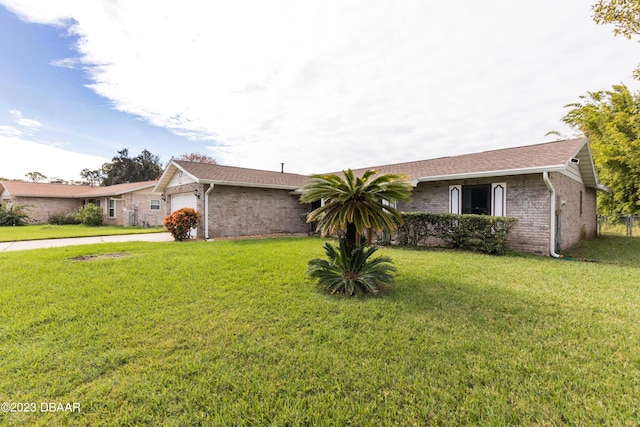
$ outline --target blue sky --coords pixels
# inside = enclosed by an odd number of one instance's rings
[[[481,5],[478,1],[370,0],[292,2],[288,0],[271,0],[153,2],[152,9],[143,3],[108,0],[0,0],[0,178],[23,178],[26,172],[38,171],[50,177],[76,179],[81,168],[97,168],[126,146],[133,156],[146,148],[166,162],[173,156],[196,151],[210,155],[223,164],[279,171],[282,161],[287,171],[301,173],[321,172],[437,157],[554,140],[544,134],[552,129],[573,136],[561,122],[565,104],[577,101],[579,96],[620,83],[638,89],[630,74],[640,61],[640,47],[636,42],[613,36],[611,29],[592,22],[590,0],[521,2],[497,0]]]
[[[73,48],[77,40],[63,28],[49,25],[26,23],[0,5],[0,104],[0,126],[10,126],[22,132],[21,139],[43,145],[34,149],[32,145],[26,147],[19,159],[2,156],[4,160],[0,164],[0,177],[24,178],[23,170],[40,171],[49,177],[62,176],[75,179],[83,167],[96,168],[116,155],[118,150],[128,147],[131,154],[135,155],[146,148],[158,155],[161,148],[165,162],[173,155],[178,155],[183,152],[170,153],[164,148],[172,146],[187,152],[189,143],[184,137],[180,137],[161,127],[151,126],[143,119],[114,109],[110,100],[100,96],[85,86],[90,83],[81,67],[72,68],[52,65],[54,61],[77,56]],[[63,149],[58,160],[62,165],[49,168],[49,158],[31,167],[30,160],[47,147]],[[25,119],[36,121],[40,125],[32,126],[22,126],[16,122],[17,111]],[[72,160],[72,164],[66,163],[67,152],[89,155]],[[9,150],[3,146],[2,151]]]

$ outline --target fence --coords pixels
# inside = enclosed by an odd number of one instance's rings
[[[598,216],[598,234],[602,234],[604,228],[617,230],[618,229],[624,229],[624,232],[627,237],[640,236],[640,216],[628,215],[613,216],[615,217]]]
[[[136,210],[129,211],[129,226],[132,226],[146,228],[158,227],[162,226],[162,219],[161,215],[157,213],[149,214],[145,213],[139,214],[137,208]]]

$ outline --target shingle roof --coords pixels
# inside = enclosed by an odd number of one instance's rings
[[[139,190],[151,187],[152,188],[159,182],[155,179],[154,181],[150,181],[127,183],[114,185],[110,186],[100,187],[90,187],[89,186],[90,190],[82,194],[83,197],[98,197],[115,196],[130,192]]]
[[[191,175],[203,182],[226,184],[247,184],[251,185],[276,187],[296,189],[303,185],[309,177],[304,175],[288,173],[218,165],[176,160],[174,163]]]
[[[73,198],[90,189],[92,187],[74,185],[60,184],[38,183],[15,181],[1,181],[0,185],[5,188],[10,195],[16,197],[46,197],[69,198]]]
[[[428,180],[438,178],[449,178],[461,175],[469,175],[485,173],[490,174],[501,172],[525,172],[529,170],[538,170],[564,167],[587,143],[587,138],[578,138],[533,145],[516,147],[455,156],[371,167],[354,170],[355,174],[361,174],[370,169],[376,169],[381,173],[395,173],[408,175],[409,180]]]
[[[586,137],[572,139],[461,155],[357,169],[353,170],[358,176],[370,169],[376,169],[381,173],[394,173],[407,175],[410,181],[424,181],[530,173],[540,173],[544,171],[557,171],[566,169],[572,157],[581,158],[580,170],[585,176],[585,183],[595,187],[597,183]],[[303,175],[201,163],[178,160],[173,160],[164,173],[155,189],[162,191],[168,184],[174,173],[179,169],[190,175],[196,182],[219,184],[279,188],[295,190],[301,188],[309,177]]]
[[[145,188],[154,187],[158,181],[151,181],[121,184],[103,187],[94,187],[78,185],[39,183],[16,181],[1,181],[0,186],[5,188],[10,195],[14,197],[44,197],[67,198],[76,198],[99,197],[115,196]]]

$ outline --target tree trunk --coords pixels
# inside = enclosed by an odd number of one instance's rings
[[[345,238],[346,243],[349,250],[351,250],[356,246],[357,242],[357,230],[355,224],[351,223],[348,223],[347,226]]]

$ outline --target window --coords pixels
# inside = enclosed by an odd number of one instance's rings
[[[449,212],[459,214],[472,214],[502,216],[506,216],[506,183],[495,183],[491,184],[471,185],[454,185],[449,187]]]
[[[151,200],[150,203],[150,209],[153,210],[160,210],[160,200]]]
[[[580,217],[582,217],[583,213],[583,193],[584,192],[580,191],[579,196],[579,209]]]
[[[108,217],[113,218],[115,218],[116,214],[116,200],[110,199],[108,201]]]
[[[474,185],[470,186],[463,186],[462,191],[462,213],[466,214],[489,215],[491,212],[491,185]]]

